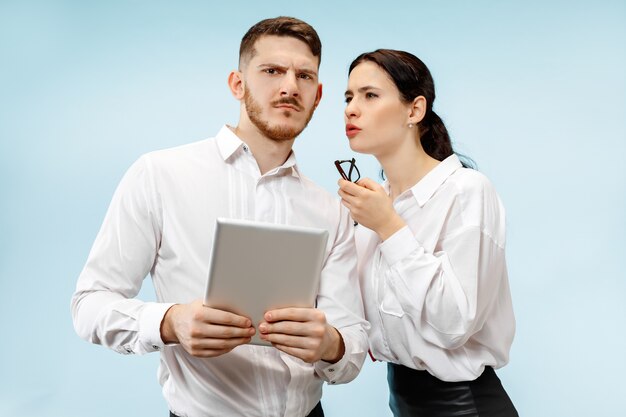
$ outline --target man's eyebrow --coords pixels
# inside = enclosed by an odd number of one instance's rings
[[[268,62],[270,63],[266,63],[260,64],[256,67],[260,69],[267,68],[276,68],[282,70],[286,70],[290,67],[275,63]],[[305,67],[303,68],[296,68],[296,71],[308,74],[317,76],[318,75],[318,71],[314,69]]]
[[[288,67],[284,67],[286,66],[274,63],[269,62],[271,63],[263,63],[258,65],[257,68],[267,68],[271,67],[272,68],[285,69]]]
[[[357,91],[362,93],[367,91],[370,90],[380,90],[380,88],[373,86],[363,86],[365,87],[360,87]],[[344,95],[351,95],[353,94],[352,90],[347,89]]]

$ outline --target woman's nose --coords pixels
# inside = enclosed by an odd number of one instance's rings
[[[361,114],[356,103],[354,99],[347,103],[345,110],[345,114],[346,118],[351,119],[349,118],[357,117]]]

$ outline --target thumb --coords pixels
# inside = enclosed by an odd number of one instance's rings
[[[370,190],[375,191],[377,191],[382,190],[382,186],[381,186],[375,181],[369,178],[361,178],[357,183],[358,185]]]

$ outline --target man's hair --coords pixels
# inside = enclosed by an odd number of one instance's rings
[[[317,33],[313,27],[301,20],[292,17],[282,16],[278,17],[262,20],[250,28],[241,40],[239,55],[239,64],[240,68],[252,58],[256,52],[254,48],[255,43],[263,36],[269,35],[291,37],[295,38],[307,44],[314,56],[318,58],[318,67],[321,60],[321,42]]]

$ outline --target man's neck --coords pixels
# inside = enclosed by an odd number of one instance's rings
[[[290,155],[295,138],[291,140],[286,140],[280,141],[271,139],[265,136],[255,127],[246,128],[241,124],[231,129],[238,137],[248,145],[259,167],[261,175],[283,164]]]

